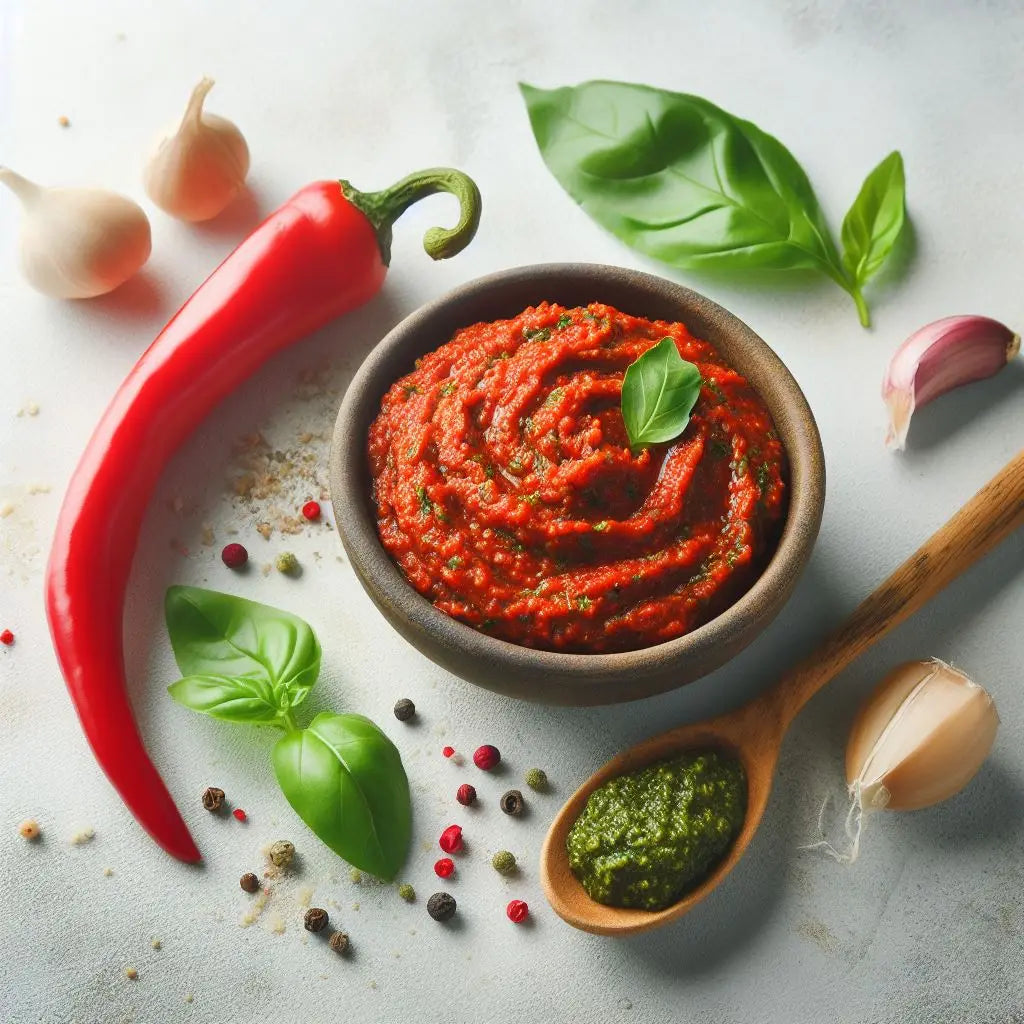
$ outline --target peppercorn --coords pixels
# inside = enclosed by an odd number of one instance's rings
[[[350,943],[349,936],[345,933],[340,931],[336,931],[330,936],[329,945],[332,950],[340,955],[344,954],[348,951]]]
[[[449,877],[455,872],[455,865],[453,860],[448,857],[437,860],[434,866],[435,873],[440,877],[445,878]]]
[[[442,833],[439,839],[439,847],[446,853],[452,853],[458,851],[462,845],[462,829],[460,825],[453,824],[445,829]]]
[[[139,975],[138,970],[134,967],[125,967],[124,973],[126,978],[133,981],[138,980]]]
[[[465,806],[469,806],[475,803],[477,798],[476,788],[469,784],[461,784],[457,791],[456,798],[459,803]]]
[[[205,809],[211,812],[216,812],[222,809],[225,797],[225,793],[222,789],[215,787],[209,787],[202,793],[202,804]]]
[[[398,890],[399,896],[405,901],[410,903],[415,901],[415,891],[413,886],[408,883],[403,883]]]
[[[510,851],[504,850],[496,852],[492,859],[492,867],[501,874],[506,875],[512,874],[515,871],[517,866],[515,857]]]
[[[533,768],[526,773],[525,780],[527,785],[532,789],[536,791],[545,791],[548,787],[548,780],[544,770],[537,768]]]
[[[286,868],[291,864],[295,851],[294,845],[288,841],[281,840],[273,843],[269,849],[268,854],[268,858],[274,866],[281,868]]]
[[[506,913],[509,919],[516,924],[522,923],[528,915],[528,905],[525,901],[519,900],[511,900],[507,906]]]
[[[228,568],[235,569],[241,568],[248,562],[248,553],[245,547],[239,543],[230,543],[222,549],[221,556],[223,562]]]
[[[314,521],[320,518],[321,512],[320,504],[314,500],[310,500],[303,505],[301,510],[302,514],[307,520]]]
[[[276,569],[283,574],[289,575],[294,574],[297,570],[299,565],[298,560],[294,554],[290,552],[282,552],[277,557],[275,563]]]
[[[38,840],[41,834],[41,830],[39,824],[33,819],[29,819],[20,823],[18,831],[21,837],[28,841],[33,841]]]
[[[522,794],[519,790],[510,790],[503,794],[499,801],[501,809],[505,814],[516,816],[520,815],[524,811],[525,803]]]
[[[10,646],[14,644],[15,637],[14,633],[9,629],[4,629],[0,634],[0,643],[6,646]]]
[[[233,817],[237,820],[241,822],[247,822],[247,815],[245,811],[241,808],[235,808],[232,812]]]
[[[477,748],[473,755],[473,759],[476,766],[482,770],[489,771],[496,767],[502,758],[497,748],[492,745],[487,744]]]
[[[362,880],[362,872],[356,868],[352,868],[350,871],[350,878],[353,883],[359,884]]]
[[[404,722],[410,720],[415,715],[416,711],[415,705],[413,701],[407,698],[402,698],[395,703],[393,711],[396,719]]]
[[[442,748],[442,755],[446,758],[452,758],[455,753],[455,749],[450,746],[446,746]]]
[[[327,926],[329,919],[329,915],[327,911],[322,908],[314,907],[307,910],[304,916],[304,927],[307,931],[316,933],[321,931]]]
[[[242,875],[239,881],[241,888],[248,893],[254,893],[258,891],[260,887],[260,881],[258,877],[255,873],[249,872]]]
[[[456,912],[457,908],[456,899],[446,892],[437,892],[432,895],[428,901],[427,908],[428,913],[435,921],[444,922],[450,920]]]

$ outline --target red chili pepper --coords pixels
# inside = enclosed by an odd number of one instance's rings
[[[470,178],[452,169],[433,169],[414,174],[381,193],[360,193],[343,181],[319,181],[305,187],[271,215],[209,276],[141,357],[105,411],[71,479],[57,525],[46,576],[46,606],[56,654],[85,733],[102,768],[138,821],[166,851],[187,862],[200,859],[199,851],[143,745],[126,695],[122,627],[125,592],[145,508],[166,462],[206,415],[274,354],[347,311],[367,302],[382,286],[390,254],[391,225],[410,204],[439,190],[453,193],[460,200],[461,219],[451,231],[433,227],[424,238],[425,249],[435,260],[455,255],[471,240],[479,221],[480,195]]]

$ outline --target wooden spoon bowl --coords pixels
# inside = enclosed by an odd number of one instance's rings
[[[750,703],[712,720],[682,726],[644,741],[615,757],[582,784],[559,811],[548,832],[541,852],[540,877],[547,897],[555,912],[572,926],[597,934],[622,935],[653,929],[681,917],[723,881],[748,847],[766,808],[782,740],[791,721],[810,698],[871,645],[912,614],[1024,522],[1024,454],[1023,450],[855,610],[846,623],[772,688]],[[592,792],[606,781],[656,761],[699,749],[716,748],[737,757],[745,767],[749,797],[743,825],[725,857],[698,886],[668,907],[657,912],[606,906],[590,899],[569,868],[565,839]]]

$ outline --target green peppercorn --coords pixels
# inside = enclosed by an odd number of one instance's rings
[[[362,879],[362,872],[356,868],[352,868],[350,872],[350,878],[353,883],[360,883]]]
[[[516,858],[510,851],[502,850],[496,853],[492,859],[492,865],[496,871],[504,875],[512,874],[516,869]]]
[[[548,780],[544,770],[537,768],[533,768],[526,773],[525,780],[527,785],[532,789],[536,791],[545,791],[548,787]]]
[[[451,919],[457,911],[456,899],[446,892],[436,892],[429,898],[427,906],[428,914],[436,921],[445,922]]]
[[[329,918],[328,912],[322,908],[314,907],[306,911],[304,918],[304,928],[308,931],[316,933],[320,931],[327,926]]]
[[[293,859],[295,851],[294,845],[290,841],[280,840],[273,843],[270,847],[268,853],[268,858],[273,865],[280,868],[287,868],[291,863]]]
[[[405,902],[414,902],[416,897],[414,887],[408,883],[403,883],[398,890],[399,895]]]
[[[282,552],[277,557],[275,563],[276,569],[283,574],[293,574],[297,571],[299,564],[295,555],[290,552]]]
[[[525,802],[521,792],[517,790],[511,790],[503,794],[499,802],[502,811],[507,814],[517,816],[523,812],[525,806]]]
[[[405,722],[414,717],[416,711],[414,702],[407,698],[402,698],[395,703],[393,712],[397,720]]]

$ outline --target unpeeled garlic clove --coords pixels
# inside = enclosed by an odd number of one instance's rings
[[[890,423],[886,439],[886,445],[901,451],[904,447],[911,418],[915,410],[955,387],[992,376],[1004,367],[1019,351],[1021,338],[1000,322],[987,317],[971,315],[949,317],[930,323],[907,338],[892,357],[882,386],[882,396],[889,408]]]
[[[162,138],[148,161],[144,174],[144,186],[147,194],[155,204],[171,216],[190,222],[209,220],[222,212],[243,188],[250,161],[248,146],[240,130],[228,119],[202,111],[205,99],[215,82],[205,76],[194,89],[181,122]]]
[[[991,750],[999,720],[991,695],[960,672],[938,659],[901,664],[886,676],[861,708],[851,730],[846,753],[846,774],[851,793],[868,809],[913,810],[930,806],[956,794],[974,777]]]
[[[21,270],[31,285],[44,294],[58,298],[88,298],[110,292],[134,275],[148,259],[151,249],[150,223],[141,207],[125,196],[95,188],[47,188],[37,185],[6,167],[0,167],[0,180],[21,200],[23,215],[20,237]]]

